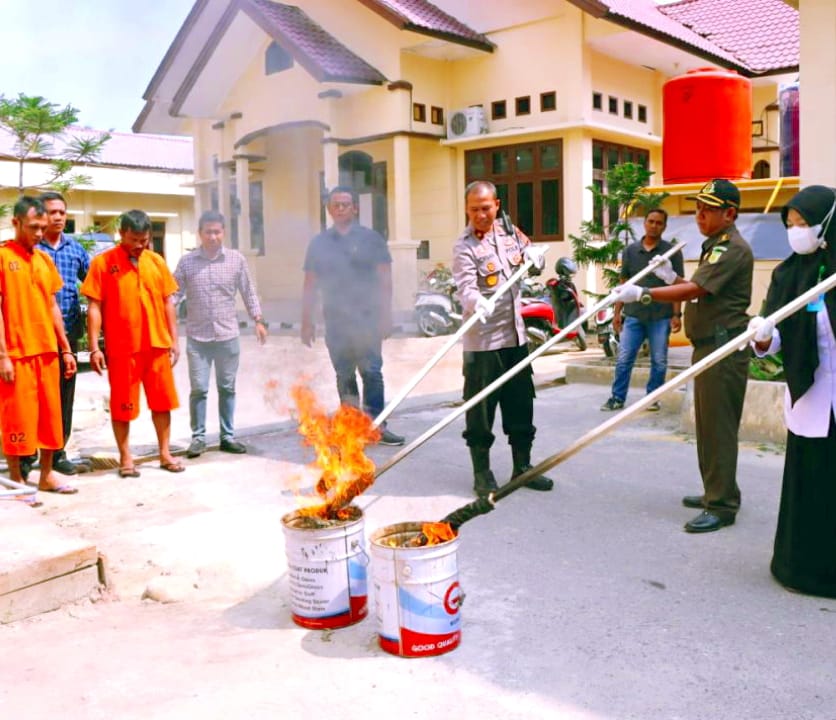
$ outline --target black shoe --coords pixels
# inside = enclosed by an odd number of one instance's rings
[[[190,444],[186,452],[186,458],[194,458],[198,457],[206,450],[206,446],[204,441],[200,439],[193,439]]]
[[[474,473],[474,492],[479,497],[486,497],[492,492],[498,490],[498,485],[492,471],[487,470]]]
[[[93,465],[91,461],[82,458],[82,459],[72,461],[76,468],[77,474],[82,474],[92,472],[93,468]]]
[[[383,427],[378,444],[389,446],[400,446],[404,444],[405,438]]]
[[[74,475],[78,473],[78,469],[74,463],[64,456],[53,460],[52,466],[55,471],[64,475]]]
[[[535,475],[533,478],[524,483],[524,486],[537,491],[551,491],[554,484],[552,480],[542,475]],[[526,472],[533,467],[529,464],[514,468],[511,480]]]
[[[707,511],[703,511],[697,516],[685,524],[684,528],[686,532],[693,533],[703,533],[716,531],[726,526],[734,524],[736,516],[732,515],[719,516],[713,513]]]
[[[219,447],[220,451],[235,454],[243,454],[247,453],[247,449],[244,444],[234,440],[222,440]]]
[[[699,509],[704,507],[704,495],[696,496],[691,495],[682,497],[682,505],[688,508]]]
[[[620,410],[624,408],[624,402],[617,399],[613,397],[611,397],[599,408],[603,411],[611,411]]]

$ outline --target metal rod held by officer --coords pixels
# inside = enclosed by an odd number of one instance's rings
[[[561,341],[590,318],[617,300],[615,293],[611,293],[563,328],[555,335],[470,398],[444,418],[423,433],[376,469],[375,477],[378,477],[391,468],[460,416],[468,411],[504,384],[506,381],[530,366],[533,361],[549,350],[554,345]],[[659,262],[663,263],[667,259],[684,249],[686,243],[678,243],[661,255],[654,258],[654,262],[641,270],[628,280],[629,284],[637,282],[654,270]]]
[[[375,419],[373,423],[374,427],[380,427],[396,408],[451,348],[456,345],[465,333],[477,322],[486,322],[485,308],[480,306],[461,326],[406,384]],[[515,288],[518,284],[534,265],[531,258],[527,257],[522,265],[506,280],[496,290],[491,297],[494,303],[507,292]],[[548,246],[540,246],[539,250],[538,263],[548,250]],[[538,272],[543,268],[537,268]]]

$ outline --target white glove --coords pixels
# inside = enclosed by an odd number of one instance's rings
[[[496,306],[496,302],[494,298],[488,298],[480,294],[476,301],[475,312],[481,315],[480,319],[484,323],[489,318],[494,311]]]
[[[664,282],[669,285],[673,283],[677,279],[677,274],[674,270],[671,262],[669,258],[664,258],[661,256],[655,256],[649,264],[653,267],[653,274]]]
[[[638,302],[642,294],[644,288],[636,285],[627,283],[619,286],[614,289],[613,292],[616,302],[629,303]]]
[[[545,246],[537,246],[530,244],[525,248],[524,252],[526,259],[531,261],[532,265],[536,270],[541,271],[545,268],[545,254],[548,248]]]
[[[774,323],[770,320],[759,316],[754,316],[748,323],[747,331],[756,330],[753,340],[756,344],[772,340],[775,327]]]

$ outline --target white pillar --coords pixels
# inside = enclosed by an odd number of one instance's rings
[[[417,256],[416,251],[419,244],[412,239],[411,222],[411,190],[410,139],[403,135],[396,135],[393,139],[393,165],[389,173],[389,248],[392,255],[393,311],[396,318],[404,319],[412,316],[414,305],[414,296],[417,290],[418,279]]]
[[[235,158],[236,182],[236,189],[238,204],[238,246],[241,251],[247,253],[251,251],[250,216],[249,175],[249,158],[240,156]]]
[[[228,222],[232,216],[229,191],[230,183],[230,169],[228,165],[224,163],[219,163],[217,175],[218,177],[218,208]]]

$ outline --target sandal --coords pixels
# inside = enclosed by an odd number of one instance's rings
[[[185,466],[180,463],[176,461],[172,461],[165,463],[161,462],[159,467],[164,470],[168,472],[175,473],[179,473],[185,471]]]
[[[120,478],[135,478],[140,477],[140,472],[133,466],[126,467],[119,467],[118,474]]]

